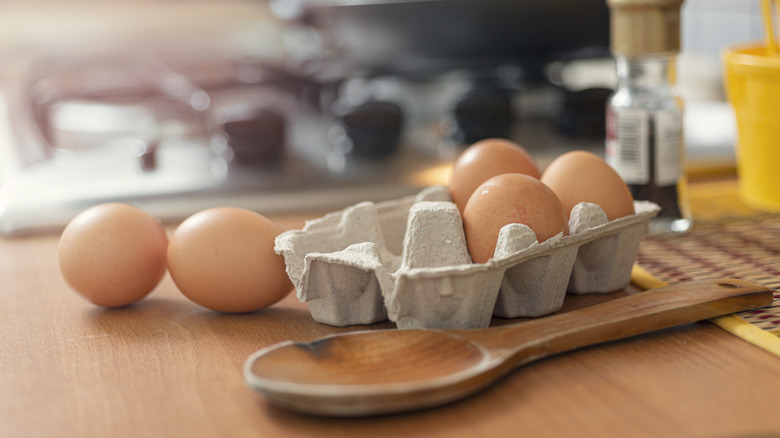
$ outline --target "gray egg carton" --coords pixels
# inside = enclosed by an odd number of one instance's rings
[[[566,294],[605,293],[623,289],[630,280],[631,269],[650,218],[657,214],[659,206],[645,201],[634,201],[635,215],[609,221],[599,205],[584,203],[576,205],[570,216],[570,236],[559,234],[539,244],[532,229],[522,224],[510,224],[501,229],[493,259],[481,264],[472,263],[466,244],[461,217],[445,186],[432,186],[413,196],[377,203],[363,202],[308,222],[301,230],[286,231],[276,238],[275,251],[284,257],[288,276],[293,281],[299,301],[307,303],[313,318],[320,323],[338,326],[371,324],[390,319],[400,328],[479,328],[489,326],[492,316],[507,318],[544,316],[561,308]]]

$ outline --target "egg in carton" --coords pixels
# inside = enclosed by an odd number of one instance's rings
[[[312,317],[318,322],[338,326],[370,324],[390,319],[400,328],[487,328],[493,315],[505,318],[542,316],[559,310],[567,292],[578,294],[611,292],[624,288],[630,280],[631,269],[648,222],[660,209],[655,203],[634,201],[636,214],[610,221],[599,205],[584,203],[575,206],[570,215],[570,236],[557,235],[539,244],[533,231],[523,224],[509,224],[501,229],[493,258],[485,263],[472,263],[467,248],[460,214],[444,186],[432,186],[413,196],[377,203],[363,202],[306,223],[301,230],[286,231],[276,238],[275,251],[284,257],[288,275],[294,284],[299,300],[308,304]]]

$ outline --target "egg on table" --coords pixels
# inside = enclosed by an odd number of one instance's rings
[[[555,193],[538,179],[528,175],[516,173],[507,173],[490,178],[476,189],[465,206],[462,217],[467,246],[473,262],[484,263],[493,257],[501,227],[511,223],[521,223],[532,229],[540,243],[560,233],[568,234],[567,218],[562,205]]]
[[[526,174],[538,179],[541,175],[537,166],[528,152],[521,146],[509,140],[496,138],[492,138],[477,142],[468,147],[459,155],[454,164],[450,175],[449,191],[453,201],[462,213],[468,200],[476,188],[493,176],[507,173],[517,173]]]
[[[275,239],[284,229],[261,214],[241,208],[221,207],[204,210],[194,214],[182,222],[172,235],[167,254],[168,268],[174,283],[187,298],[204,307],[225,313],[245,313],[265,308],[284,298],[292,290],[292,284],[286,274],[284,259],[274,252]]]
[[[541,181],[552,189],[558,197],[563,205],[567,218],[570,214],[573,207],[580,202],[586,202],[599,205],[604,211],[610,221],[622,217],[634,214],[633,198],[629,189],[617,172],[599,156],[590,152],[579,150],[565,153],[559,156],[550,163],[541,177]]]
[[[107,307],[120,307],[132,304],[142,299],[158,285],[166,271],[166,251],[168,240],[164,229],[159,221],[137,207],[120,203],[105,203],[87,209],[72,219],[62,232],[58,247],[58,262],[63,279],[78,293],[96,305]]]

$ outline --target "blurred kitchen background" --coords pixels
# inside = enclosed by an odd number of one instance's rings
[[[541,167],[564,151],[577,148],[603,153],[604,103],[614,84],[613,64],[609,56],[609,14],[604,0],[350,0],[154,1],[148,0],[74,1],[6,0],[0,10],[0,234],[18,234],[57,229],[89,205],[109,201],[131,202],[164,220],[177,220],[208,206],[233,205],[266,213],[337,209],[362,200],[377,201],[414,193],[425,185],[447,182],[449,164],[466,145],[485,137],[510,137],[534,154]],[[679,83],[686,102],[685,132],[690,172],[707,172],[733,169],[734,120],[723,94],[719,52],[731,43],[762,39],[758,0],[686,0],[682,10],[683,51],[678,63]]]

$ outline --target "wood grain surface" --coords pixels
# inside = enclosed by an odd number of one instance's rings
[[[392,329],[351,332],[319,339],[311,343],[286,342],[261,350],[248,359],[245,377],[249,385],[275,404],[303,413],[341,417],[353,417],[413,411],[451,403],[484,389],[520,366],[557,354],[667,328],[767,306],[773,302],[773,291],[757,283],[732,278],[681,283],[646,291],[577,310],[519,323],[481,329],[461,330]]]
[[[245,315],[224,315],[204,309],[184,299],[168,276],[146,300],[129,308],[110,310],[98,309],[68,289],[60,276],[56,261],[57,235],[0,239],[0,437],[298,437],[383,437],[414,436],[437,437],[511,436],[644,437],[744,437],[780,435],[780,421],[776,403],[780,388],[780,359],[731,335],[709,323],[697,323],[561,355],[525,366],[474,397],[440,408],[415,413],[354,420],[330,419],[304,416],[277,409],[246,387],[242,375],[243,362],[255,350],[285,340],[309,341],[328,334],[367,327],[340,329],[315,323],[293,293],[272,308]],[[568,297],[563,311],[631,293],[630,289],[606,296]],[[275,219],[286,228],[301,227],[303,217],[280,217]],[[388,328],[389,322],[371,327]]]

